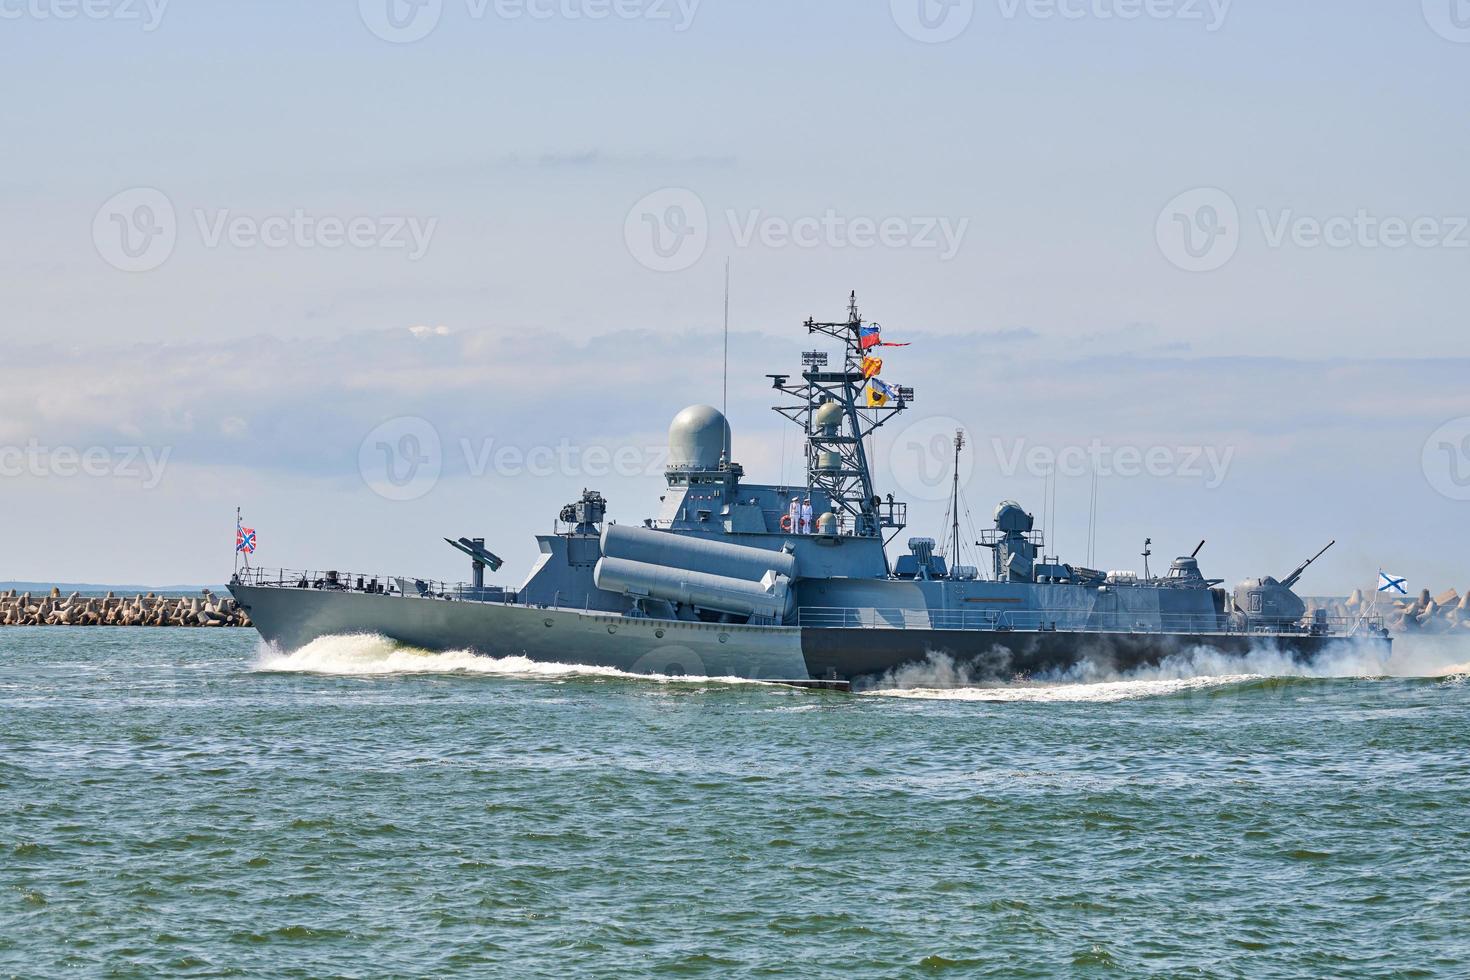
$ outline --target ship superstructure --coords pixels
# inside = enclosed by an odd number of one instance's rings
[[[907,506],[876,486],[868,454],[873,433],[911,405],[914,391],[882,382],[879,327],[863,321],[853,296],[846,321],[804,323],[808,334],[840,345],[839,351],[806,351],[800,373],[768,375],[780,402],[774,410],[802,429],[805,475],[797,485],[751,483],[732,455],[731,429],[723,413],[706,405],[679,411],[670,428],[666,487],[657,513],[636,526],[610,523],[603,495],[591,489],[560,511],[556,533],[537,536],[541,556],[518,589],[484,585],[484,570],[501,564],[479,538],[445,539],[472,560],[474,582],[459,586],[381,575],[245,570],[230,587],[266,639],[291,649],[329,634],[372,632],[429,650],[466,649],[490,655],[612,666],[636,672],[728,675],[803,683],[845,683],[939,656],[962,662],[980,676],[1001,678],[1064,670],[1084,661],[1125,670],[1200,646],[1240,654],[1266,645],[1309,659],[1336,642],[1370,642],[1387,652],[1388,637],[1376,621],[1331,622],[1320,614],[1310,619],[1293,588],[1313,559],[1286,577],[1250,579],[1231,594],[1201,573],[1197,554],[1176,558],[1164,576],[1092,570],[1047,556],[1033,516],[1015,501],[1002,501],[976,545],[990,552],[989,569],[959,564],[958,519],[945,556],[930,537],[909,538],[907,551],[891,562],[887,547],[907,525]]]

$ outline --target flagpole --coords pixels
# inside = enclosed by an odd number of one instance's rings
[[[237,540],[234,555],[234,575],[238,577],[239,563],[239,536],[242,525],[242,517],[241,508],[237,506]]]

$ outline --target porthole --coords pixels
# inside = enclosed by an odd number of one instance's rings
[[[719,637],[719,643],[727,643],[729,640],[729,635],[722,633]]]
[[[553,619],[545,619],[544,622],[545,627],[550,628],[553,626]]]
[[[655,634],[656,638],[664,639],[665,633],[665,629],[656,629]]]
[[[609,625],[607,628],[607,632],[610,634],[615,634],[617,631],[617,627],[614,625]]]

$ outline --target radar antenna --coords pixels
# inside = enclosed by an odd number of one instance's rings
[[[1152,555],[1151,546],[1152,542],[1151,538],[1146,538],[1144,549],[1141,554],[1144,561],[1145,576],[1144,577],[1146,581],[1151,579],[1148,558]]]

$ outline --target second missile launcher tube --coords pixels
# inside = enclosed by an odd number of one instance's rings
[[[604,557],[595,568],[594,580],[598,588],[634,597],[644,597],[691,606],[701,610],[752,618],[775,624],[784,621],[793,611],[794,594],[789,589],[790,579],[775,572],[769,572],[758,582],[661,565]]]

